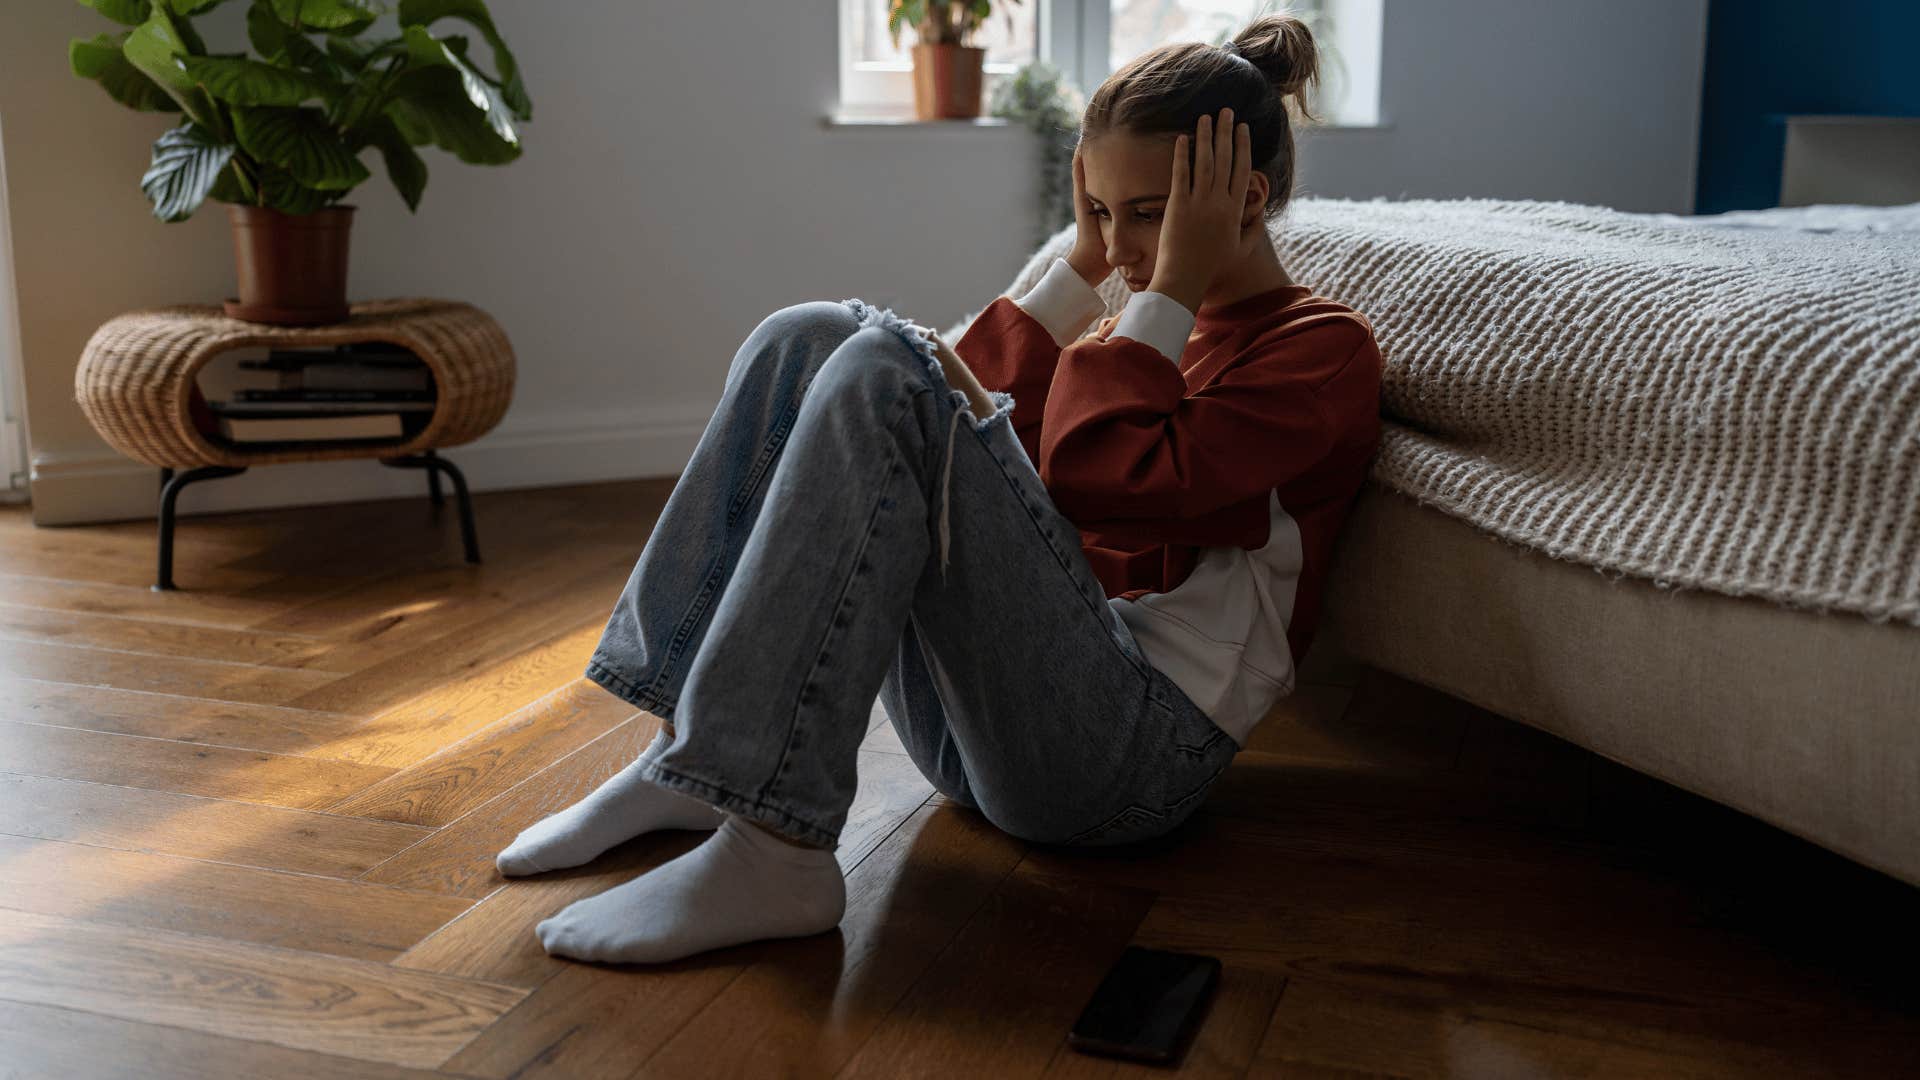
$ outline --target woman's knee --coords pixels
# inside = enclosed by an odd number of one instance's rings
[[[814,300],[786,306],[767,315],[755,329],[751,337],[755,339],[785,341],[826,341],[836,345],[858,329],[859,321],[845,304],[836,301]]]
[[[822,394],[830,399],[841,398],[876,404],[893,403],[927,389],[940,389],[945,377],[939,374],[939,361],[922,353],[893,329],[876,323],[862,327],[824,360],[816,380]]]
[[[797,355],[814,357],[816,363],[859,329],[859,322],[849,308],[841,302],[817,300],[786,306],[767,315],[752,331],[736,354],[727,377],[729,384],[747,367],[782,362],[785,357]]]

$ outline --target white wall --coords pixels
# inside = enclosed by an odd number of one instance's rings
[[[1562,200],[1611,206],[1622,210],[1688,213],[1692,210],[1708,0],[1385,0],[1381,93],[1382,129],[1322,131],[1301,140],[1300,193],[1349,198],[1495,197]]]
[[[369,153],[376,177],[357,190],[349,296],[435,295],[465,299],[491,311],[513,339],[520,366],[515,403],[494,433],[451,452],[477,490],[678,473],[712,410],[735,347],[765,313],[800,300],[859,296],[939,327],[990,301],[1031,251],[1033,145],[1019,129],[824,128],[836,89],[834,0],[733,5],[491,0],[496,21],[521,60],[535,108],[523,159],[503,168],[473,167],[428,150],[431,179],[418,215],[409,215]],[[1318,133],[1302,141],[1301,183],[1326,196],[1492,196],[1561,199],[1684,212],[1690,203],[1706,0],[1387,0],[1381,130]],[[92,328],[118,311],[178,301],[216,303],[235,289],[225,208],[211,203],[184,224],[155,222],[137,184],[168,115],[130,113],[66,70],[66,41],[112,28],[78,3],[9,3],[0,17],[0,101],[34,467],[35,519],[45,524],[152,516],[155,472],[106,448],[72,403],[73,367]],[[423,477],[363,461],[264,467],[186,490],[181,513],[421,493]],[[199,21],[214,48],[239,48],[242,4]]]

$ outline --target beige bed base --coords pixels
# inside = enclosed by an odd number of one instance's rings
[[[1509,543],[1371,482],[1353,508],[1330,580],[1324,628],[1355,658],[1545,730],[1648,774],[1730,806],[1911,883],[1920,885],[1920,629],[1843,614],[1824,614],[1714,593],[1662,589],[1643,579],[1616,578]]]

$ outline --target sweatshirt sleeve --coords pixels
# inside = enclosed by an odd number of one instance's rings
[[[1340,437],[1339,423],[1318,389],[1371,343],[1370,333],[1350,320],[1330,320],[1254,345],[1210,384],[1190,394],[1180,368],[1155,346],[1120,333],[1129,311],[1103,341],[1091,338],[1071,344],[1060,357],[1043,419],[1038,472],[1058,508],[1075,522],[1130,518],[1197,519],[1287,483],[1324,459]],[[1134,294],[1128,307],[1149,293]]]
[[[1039,462],[1039,440],[1046,403],[1062,347],[1076,340],[1105,309],[1104,300],[1063,259],[1057,257],[1042,278],[1018,300],[1002,294],[977,316],[953,348],[986,390],[1008,392],[1016,399],[1010,419],[1015,434],[1032,462]]]

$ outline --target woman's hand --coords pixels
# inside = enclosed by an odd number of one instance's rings
[[[1190,143],[1195,149],[1191,170],[1188,164],[1189,135],[1177,136],[1173,156],[1171,186],[1149,289],[1167,294],[1194,312],[1221,268],[1251,253],[1253,239],[1265,233],[1263,229],[1245,229],[1241,224],[1250,182],[1250,128],[1246,123],[1233,124],[1231,108],[1222,108],[1217,130],[1212,115],[1200,116]]]
[[[1085,167],[1081,149],[1076,147],[1072,164],[1074,187],[1073,195],[1076,232],[1074,245],[1066,259],[1070,266],[1091,286],[1096,287],[1112,274],[1112,268],[1105,258],[1105,243],[1101,236],[1097,218],[1090,209],[1085,187]]]

